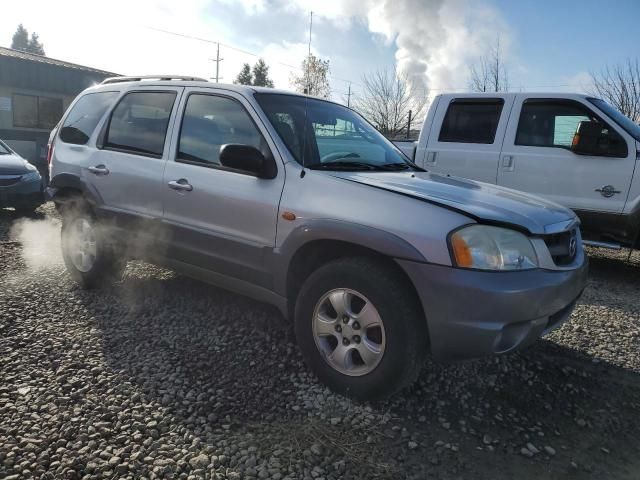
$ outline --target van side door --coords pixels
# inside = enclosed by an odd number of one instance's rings
[[[623,129],[606,117],[585,99],[545,98],[522,94],[517,97],[503,147],[497,184],[539,195],[577,211],[585,224],[590,212],[618,214],[623,211],[636,163],[636,153],[633,140]],[[600,126],[602,150],[597,154],[578,154],[571,149],[580,122],[596,121]]]
[[[466,96],[442,96],[439,100],[432,127],[429,133],[428,144],[424,157],[424,166],[427,170],[446,175],[457,176],[495,184],[501,148],[514,95],[504,94],[497,94],[491,97],[483,96],[474,97]]]
[[[180,105],[180,116],[172,141],[172,151],[164,173],[163,187],[164,227],[170,230],[171,238],[167,254],[171,261],[178,262],[177,266],[189,269],[194,275],[211,273],[270,289],[272,285],[272,275],[268,264],[270,251],[275,245],[279,203],[284,185],[285,173],[274,144],[251,103],[240,94],[228,90],[208,88],[188,88]],[[220,150],[226,144],[238,144],[256,147],[268,158],[276,162],[278,171],[274,179],[259,178],[253,174],[225,167],[220,162]]]

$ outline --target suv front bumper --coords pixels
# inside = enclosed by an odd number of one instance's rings
[[[397,261],[410,277],[420,298],[426,316],[432,356],[440,360],[455,360],[509,352],[532,343],[542,335],[557,327],[567,320],[586,285],[588,269],[588,261],[585,255],[583,264],[572,270],[546,270],[540,269],[517,272],[488,272],[467,270],[432,264],[425,264],[401,260]]]

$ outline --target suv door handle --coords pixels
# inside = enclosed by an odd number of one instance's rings
[[[172,189],[180,191],[192,191],[193,189],[192,185],[188,183],[189,182],[185,179],[183,178],[176,181],[172,181],[168,182],[168,186]]]
[[[505,171],[513,171],[514,169],[514,157],[511,155],[503,155],[502,158],[502,165]]]
[[[96,166],[88,167],[88,171],[96,175],[107,175],[109,174],[109,170],[107,169],[105,165],[101,164]]]
[[[437,160],[437,151],[428,151],[427,154],[425,163],[428,163],[433,166],[434,165],[436,164]]]

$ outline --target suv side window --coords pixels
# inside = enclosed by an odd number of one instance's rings
[[[132,92],[125,95],[114,109],[110,119],[104,147],[110,149],[160,158],[163,152],[166,134],[170,116],[176,96],[176,92],[166,92],[147,91],[143,92]]]
[[[104,92],[90,93],[79,99],[65,119],[60,131],[60,140],[66,143],[81,145],[86,144],[103,115],[118,95],[118,92],[112,91],[106,91]]]
[[[515,141],[515,145],[543,147],[554,147],[570,149],[577,129],[581,121],[588,121],[595,122],[601,125],[600,143],[603,149],[603,156],[608,152],[620,152],[626,149],[626,142],[618,133],[603,122],[592,112],[586,107],[578,102],[569,100],[537,99],[527,99],[522,106]]]
[[[504,99],[496,98],[489,98],[485,99],[452,99],[444,118],[438,141],[444,142],[487,144],[493,144],[504,103]]]
[[[201,164],[208,166],[221,167],[219,159],[221,147],[227,144],[238,144],[252,146],[262,150],[266,147],[263,137],[249,115],[241,104],[231,98],[207,94],[197,94],[193,93],[188,98],[181,127],[177,156],[177,161]]]

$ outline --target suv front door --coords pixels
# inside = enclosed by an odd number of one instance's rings
[[[227,144],[249,145],[260,149],[266,157],[271,157],[275,147],[247,100],[234,92],[204,88],[193,88],[186,91],[180,106],[181,121],[172,138],[172,152],[165,171],[163,185],[164,223],[173,234],[168,253],[169,258],[190,266],[192,270],[203,269],[230,278],[247,281],[267,288],[271,287],[272,279],[267,265],[268,253],[275,245],[278,208],[284,184],[284,171],[280,167],[274,179],[263,179],[251,174],[221,166],[219,159],[221,147]]]
[[[636,153],[629,135],[612,122],[605,121],[603,115],[597,114],[593,107],[579,101],[556,98],[537,98],[519,94],[515,104],[502,151],[497,184],[542,196],[575,210],[585,219],[589,212],[620,214],[623,210],[633,174]],[[571,150],[572,141],[579,123],[584,121],[595,121],[602,125],[603,142],[614,147],[609,155],[605,150],[602,155],[578,155]]]

